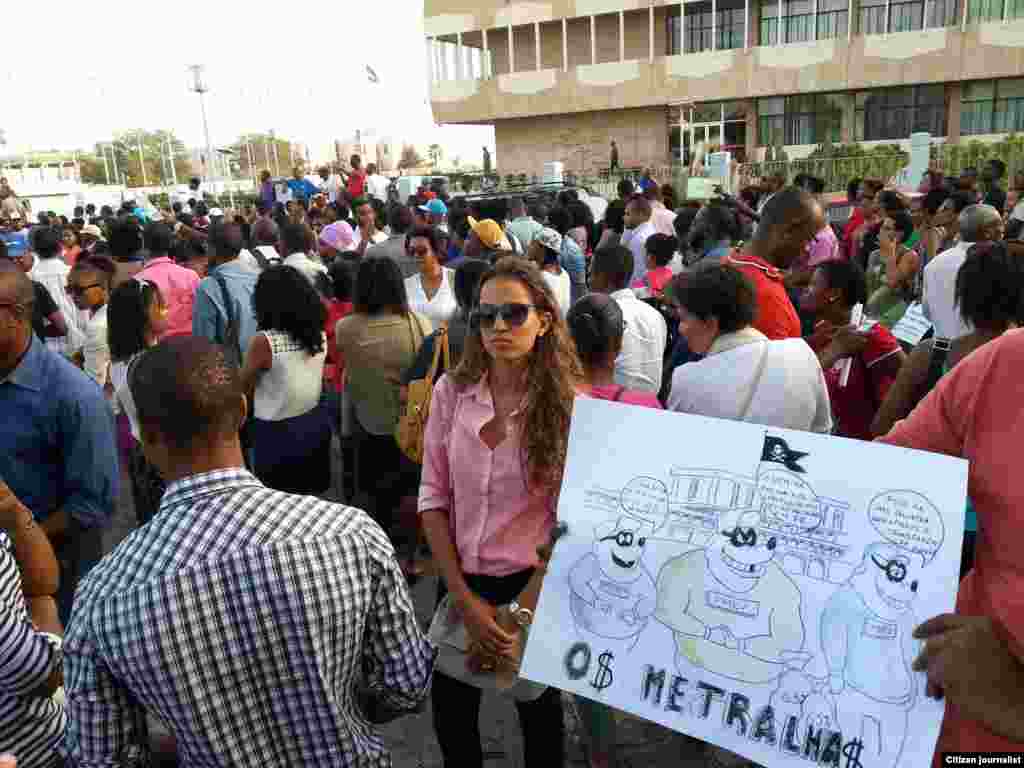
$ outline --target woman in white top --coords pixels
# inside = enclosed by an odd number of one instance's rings
[[[428,318],[434,328],[443,323],[447,323],[455,314],[458,308],[454,290],[454,270],[442,266],[440,260],[442,244],[438,231],[432,227],[418,227],[412,231],[409,237],[412,254],[420,272],[407,278],[404,282],[410,310]]]
[[[326,310],[319,296],[307,278],[295,268],[282,265],[265,270],[258,279],[253,296],[253,306],[260,332],[251,339],[242,373],[242,383],[253,404],[253,418],[249,426],[253,453],[253,472],[268,487],[290,493],[316,495],[324,494],[330,488],[330,423],[320,398],[326,353],[326,340],[323,331],[326,320]]]
[[[527,250],[527,257],[540,268],[542,276],[554,295],[563,318],[567,315],[571,304],[571,285],[568,272],[560,266],[560,257],[562,245],[562,236],[555,230],[546,226],[534,239],[530,244]]]
[[[129,372],[135,361],[150,347],[154,346],[167,328],[168,308],[156,284],[147,280],[129,279],[113,291],[108,304],[108,340],[111,359],[110,380],[114,395],[114,405],[119,421],[127,421],[130,431],[130,442],[127,447],[128,463],[136,515],[140,525],[145,524],[156,514],[165,489],[165,484],[155,467],[147,461],[143,452],[136,408],[129,384]]]
[[[107,305],[116,268],[114,262],[103,256],[81,256],[68,275],[66,289],[78,309],[86,313],[85,337],[79,348],[72,350],[72,359],[102,388],[106,388],[109,380],[110,352],[107,337]]]
[[[739,271],[725,265],[708,265],[675,277],[672,294],[681,318],[679,328],[692,352],[706,356],[701,360],[685,364],[675,369],[668,401],[668,409],[698,415],[750,422],[776,427],[823,433],[831,432],[832,422],[827,386],[817,357],[803,339],[770,340],[751,326],[756,313],[756,298],[753,286]]]

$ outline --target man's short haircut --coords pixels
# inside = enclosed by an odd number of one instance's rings
[[[595,251],[592,258],[592,275],[602,274],[607,276],[609,281],[614,288],[620,289],[628,285],[634,270],[634,257],[629,248],[620,245],[601,248]]]
[[[893,190],[883,190],[878,197],[878,203],[881,208],[886,211],[904,211],[908,210],[905,200],[900,194]]]
[[[480,282],[483,276],[490,268],[487,262],[477,259],[468,259],[460,263],[455,272],[454,285],[455,298],[460,309],[467,312],[476,304]]]
[[[414,225],[414,217],[411,209],[407,206],[397,204],[392,206],[388,212],[388,224],[391,230],[392,234],[403,234],[409,231]]]
[[[161,222],[153,222],[147,227],[144,238],[146,246],[151,254],[160,255],[168,254],[170,250],[173,239],[173,234],[170,228]]]
[[[618,182],[617,191],[620,198],[628,201],[635,193],[635,183],[627,179],[622,179]]]
[[[849,200],[854,200],[857,196],[863,179],[856,177],[850,179],[847,185],[847,196]]]
[[[959,231],[962,242],[977,242],[982,234],[983,229],[991,224],[998,222],[1001,218],[999,212],[992,206],[981,204],[975,204],[964,209],[959,217]]]
[[[681,274],[673,280],[672,293],[679,305],[688,313],[706,322],[713,317],[718,319],[720,334],[736,332],[750,325],[756,316],[757,305],[755,289],[747,277],[731,266],[718,264],[707,264],[687,273]]]
[[[949,196],[949,190],[944,187],[938,187],[930,190],[924,197],[922,203],[922,207],[930,216],[934,216]]]
[[[234,258],[238,256],[244,245],[243,235],[240,227],[232,223],[222,222],[211,227],[209,237],[210,242],[218,256],[227,256]]]
[[[645,216],[649,219],[653,213],[653,209],[650,201],[643,194],[635,194],[628,200],[627,207],[634,207],[641,215]]]
[[[238,429],[243,395],[238,369],[227,360],[221,347],[200,336],[187,336],[168,339],[144,353],[130,369],[129,383],[144,436],[150,429],[158,432],[175,451],[186,452],[196,439],[206,436],[227,436]]]
[[[891,219],[898,234],[898,238],[897,242],[903,243],[909,239],[914,231],[914,226],[912,218],[908,212],[904,210],[896,210],[898,211],[887,212],[885,218]]]
[[[309,231],[306,225],[293,222],[289,222],[282,227],[280,237],[286,253],[282,256],[287,256],[294,253],[304,253],[310,248],[310,240]]]
[[[41,259],[45,259],[52,258],[58,255],[61,244],[61,238],[60,234],[57,230],[47,227],[37,229],[33,232],[31,240],[34,249]]]
[[[12,299],[22,305],[31,306],[35,300],[35,294],[32,282],[26,273],[16,264],[12,260],[2,259],[0,263],[0,282],[5,282],[13,284]],[[30,318],[31,313],[27,313]]]
[[[814,199],[807,191],[796,187],[790,186],[781,189],[772,196],[765,205],[761,214],[761,220],[755,234],[754,240],[761,240],[780,228],[789,228],[816,205]]]

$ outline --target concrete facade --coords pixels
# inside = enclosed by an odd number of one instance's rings
[[[622,165],[667,163],[669,106],[739,100],[747,104],[746,147],[756,151],[758,98],[820,93],[846,94],[841,140],[854,140],[854,93],[866,90],[924,84],[943,84],[946,89],[946,138],[959,137],[959,82],[1024,77],[1024,18],[970,21],[958,5],[952,26],[858,35],[859,1],[851,0],[845,22],[855,28],[836,37],[759,47],[761,0],[745,2],[744,47],[672,55],[670,19],[675,14],[677,25],[680,3],[661,0],[425,0],[425,30],[431,45],[444,44],[483,49],[485,40],[491,66],[484,76],[454,78],[452,72],[431,72],[431,99],[436,121],[444,123],[493,123],[496,129],[498,161],[503,172],[539,173],[544,160],[559,159],[576,169],[574,158],[556,155],[550,142],[566,131],[578,131],[584,144],[604,145],[601,151],[582,151],[606,158],[609,139],[619,140]],[[687,21],[709,4],[686,3]],[[639,135],[650,130],[660,135],[643,139]]]

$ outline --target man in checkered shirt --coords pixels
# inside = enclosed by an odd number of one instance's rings
[[[129,382],[136,404],[145,452],[169,483],[157,517],[131,535],[91,572],[79,588],[64,646],[68,720],[66,748],[72,766],[131,766],[148,764],[146,713],[160,720],[175,737],[181,765],[260,766],[391,766],[390,756],[363,709],[373,709],[375,722],[415,710],[427,695],[436,652],[418,626],[406,584],[385,533],[364,512],[308,497],[271,491],[245,470],[237,434],[246,409],[237,371],[227,363],[219,347],[197,337],[171,338],[145,354],[131,370]]]

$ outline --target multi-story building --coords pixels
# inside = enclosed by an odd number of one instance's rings
[[[658,165],[687,159],[700,141],[730,148],[740,160],[761,160],[764,146],[785,145],[790,158],[800,157],[821,142],[901,142],[920,130],[948,140],[983,138],[1024,130],[1024,0],[694,0],[681,3],[664,0],[425,0],[425,29],[432,105],[437,122],[494,124],[501,172],[539,174],[545,161],[562,160],[568,169],[589,171],[608,164],[611,140],[617,143],[621,166]]]

